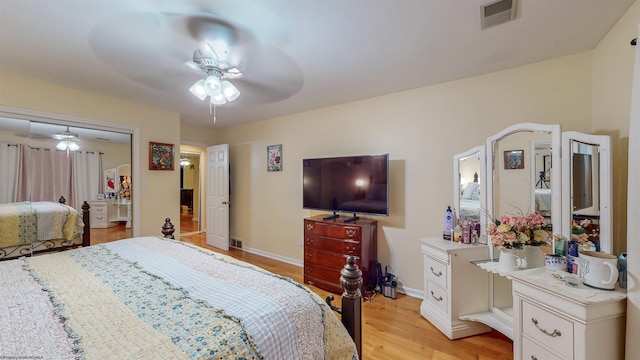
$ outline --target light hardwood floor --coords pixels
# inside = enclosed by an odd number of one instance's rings
[[[484,334],[451,341],[419,314],[420,303],[423,300],[399,294],[396,300],[386,298],[378,293],[372,300],[363,302],[363,344],[362,355],[363,359],[449,359],[512,359],[513,346],[512,341],[498,332],[494,331]],[[303,282],[303,273],[301,267],[235,249],[226,252],[207,245],[204,233],[180,237],[180,240],[229,255],[240,260],[251,263],[274,273],[289,277],[298,282]],[[92,244],[112,241],[130,236],[130,229],[124,229],[124,225],[107,229],[92,229]],[[313,291],[323,298],[332,294],[320,289],[310,286]],[[339,297],[334,294],[336,307],[340,305]]]

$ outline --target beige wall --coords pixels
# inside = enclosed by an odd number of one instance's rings
[[[629,238],[634,244],[627,245],[627,221],[638,221],[638,219],[627,219],[627,198],[629,151],[629,125],[634,65],[637,49],[629,45],[630,40],[639,36],[638,29],[640,22],[640,2],[636,0],[627,12],[609,32],[593,52],[593,132],[612,135],[613,155],[613,196],[614,252],[629,251],[627,259],[628,267],[629,286],[627,290],[626,351],[626,359],[632,359],[640,350],[640,344],[637,340],[637,335],[640,328],[640,290],[638,286],[638,265],[640,258],[638,251],[637,238]]]
[[[610,135],[612,139],[613,155],[613,196],[614,254],[626,250],[627,211],[627,197],[629,124],[631,100],[631,91],[635,53],[635,48],[630,45],[630,40],[637,36],[637,27],[640,20],[640,2],[636,1],[627,12],[609,32],[592,53],[593,100],[592,129],[593,133]]]
[[[176,144],[176,153],[180,142],[180,122],[178,113],[131,103],[126,101],[15,77],[0,73],[0,105],[64,115],[104,123],[139,128],[139,157],[132,159],[132,166],[139,166],[139,174],[133,173],[133,186],[134,206],[140,203],[140,215],[139,224],[134,220],[134,229],[141,235],[159,234],[165,218],[179,219],[179,173],[175,171],[148,171],[148,143],[151,141]],[[179,221],[174,221],[175,226],[179,228]],[[143,190],[143,183],[148,186]]]
[[[379,221],[378,244],[379,261],[384,265],[390,265],[405,286],[421,292],[423,287],[423,262],[417,238],[441,234],[443,212],[452,202],[452,171],[453,155],[485,142],[487,137],[512,124],[521,122],[560,123],[564,130],[590,131],[591,127],[591,53],[582,53],[531,65],[462,80],[342,105],[218,130],[218,143],[230,143],[230,159],[234,174],[232,182],[231,236],[243,240],[245,246],[302,262],[302,249],[299,245],[303,235],[302,219],[311,213],[302,209],[301,160],[308,157],[377,153],[390,153],[390,217],[374,217]],[[266,146],[283,143],[284,172],[272,173],[266,171]]]

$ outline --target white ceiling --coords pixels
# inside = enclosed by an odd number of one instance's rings
[[[186,0],[0,0],[0,72],[26,77],[180,112],[183,122],[214,127],[208,104],[198,101],[187,89],[202,76],[183,64],[191,58],[194,50],[206,42],[218,41],[222,32],[232,40],[228,61],[244,72],[244,77],[235,83],[242,93],[239,100],[217,108],[217,126],[226,126],[309,110],[473,76],[593,49],[635,0],[518,0],[517,19],[485,30],[480,29],[480,6],[490,0]]]

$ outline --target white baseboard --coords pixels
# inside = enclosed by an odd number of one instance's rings
[[[281,256],[276,254],[270,253],[260,250],[257,249],[244,247],[242,250],[247,252],[250,253],[262,256],[287,263],[293,265],[298,266],[302,268],[304,263],[298,260],[286,257]]]
[[[403,286],[401,290],[398,292],[404,293],[405,295],[420,299],[424,299],[424,291],[416,289],[405,287]]]
[[[249,253],[250,253],[266,257],[272,259],[284,262],[296,266],[303,267],[303,262],[298,260],[286,257],[256,249],[252,248],[245,248],[241,249]],[[424,292],[421,290],[405,287],[401,287],[403,288],[398,291],[405,294],[405,295],[420,299],[424,299]]]

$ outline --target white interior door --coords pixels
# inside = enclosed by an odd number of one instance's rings
[[[229,251],[229,175],[228,144],[212,146],[207,147],[207,173],[206,220],[206,243],[210,245],[226,251]]]

